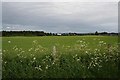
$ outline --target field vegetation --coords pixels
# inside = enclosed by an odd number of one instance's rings
[[[118,49],[120,43],[118,41],[118,37],[116,36],[92,36],[88,35],[90,36],[52,36],[32,37],[18,37],[20,36],[12,37],[3,37],[2,40],[2,61],[3,65],[2,66],[2,70],[3,78],[118,78],[119,55],[120,51]]]

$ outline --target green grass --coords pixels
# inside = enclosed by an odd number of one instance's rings
[[[110,78],[112,77],[117,78],[118,76],[118,62],[119,64],[118,54],[120,53],[118,49],[118,37],[116,36],[44,36],[42,37],[4,37],[2,38],[3,62],[3,68],[2,70],[3,78],[102,78]]]

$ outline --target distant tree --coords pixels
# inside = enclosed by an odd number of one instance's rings
[[[102,32],[101,35],[107,35],[109,33],[105,32]]]
[[[0,36],[9,36],[7,37],[12,36],[57,36],[59,35],[57,34],[59,33],[49,33],[42,31],[1,31],[0,34]],[[104,32],[98,33],[97,31],[94,33],[61,33],[59,36],[79,36],[90,35],[111,35],[112,36],[120,34],[118,33],[110,33]]]
[[[100,34],[96,31],[95,34],[96,35]]]

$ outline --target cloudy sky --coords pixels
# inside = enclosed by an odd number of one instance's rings
[[[59,32],[57,33],[64,32],[81,32],[79,33],[88,32],[102,31],[113,32],[118,32],[118,3],[116,2],[76,2],[3,2],[2,5],[2,20],[3,30],[35,30],[40,31],[42,30],[46,32]]]
[[[0,1],[7,2],[119,2],[119,0],[2,0]]]

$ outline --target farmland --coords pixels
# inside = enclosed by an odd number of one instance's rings
[[[118,76],[118,62],[119,64],[118,54],[120,53],[118,49],[118,37],[116,36],[92,36],[88,35],[90,36],[52,36],[32,37],[18,37],[20,36],[14,37],[3,37],[2,40],[2,50],[3,54],[2,55],[3,65],[2,70],[3,78],[112,78],[117,78]]]

